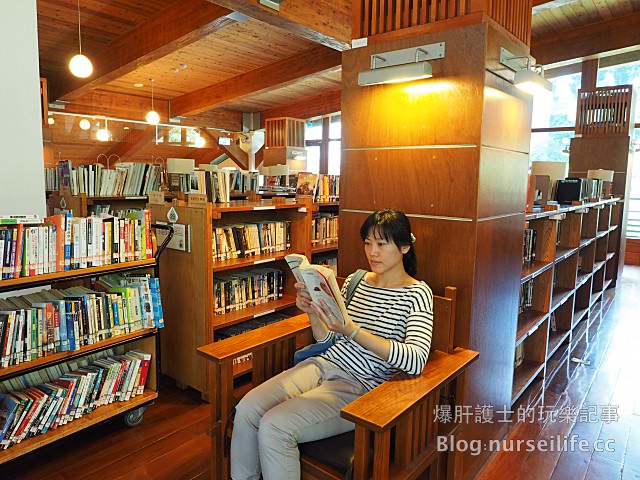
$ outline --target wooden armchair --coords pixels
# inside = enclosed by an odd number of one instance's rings
[[[453,333],[456,289],[447,286],[444,297],[434,296],[434,329],[429,359],[421,375],[413,377],[401,373],[343,408],[341,416],[355,423],[355,431],[320,441],[300,445],[303,479],[340,479],[351,476],[355,479],[404,479],[415,478],[427,472],[430,479],[443,478],[456,479],[457,459],[453,453],[436,452],[436,439],[438,435],[457,435],[459,426],[452,424],[435,422],[434,413],[436,405],[453,404],[464,388],[462,374],[467,367],[478,358],[478,352],[453,347]],[[225,450],[225,426],[235,405],[233,379],[233,358],[253,353],[252,386],[257,385],[291,366],[297,336],[311,330],[307,315],[300,315],[249,332],[198,348],[198,352],[210,361],[211,381],[210,390],[212,433],[212,478],[224,480],[229,479],[229,465]],[[330,462],[321,454],[324,450],[330,452]],[[345,443],[353,446],[349,453],[345,454]]]

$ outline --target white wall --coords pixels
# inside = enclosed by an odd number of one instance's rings
[[[0,0],[0,7],[2,11],[0,18],[0,59],[2,63],[2,72],[0,76],[0,214],[37,214],[44,216],[46,212],[45,199],[44,168],[40,105],[36,0]]]

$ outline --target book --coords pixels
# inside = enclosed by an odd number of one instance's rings
[[[296,195],[307,195],[315,197],[316,187],[317,189],[318,176],[317,174],[306,172],[299,172],[298,177],[296,191]]]
[[[320,304],[324,301],[333,315],[337,318],[343,319],[348,315],[340,289],[338,286],[334,272],[329,268],[318,265],[310,264],[306,256],[298,254],[291,254],[284,257],[298,283],[304,283],[314,303]]]

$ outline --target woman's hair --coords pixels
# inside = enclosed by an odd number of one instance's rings
[[[405,246],[410,246],[409,251],[403,255],[403,265],[406,273],[414,277],[417,272],[417,263],[415,249],[413,243],[410,222],[404,212],[392,209],[382,209],[368,216],[363,223],[360,229],[360,235],[363,241],[368,237],[370,233],[378,237],[392,242],[399,248]]]

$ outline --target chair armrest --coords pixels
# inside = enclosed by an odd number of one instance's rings
[[[250,331],[216,342],[197,348],[198,353],[210,360],[219,363],[265,348],[271,345],[293,337],[311,328],[307,314],[302,314],[270,324],[255,330]]]
[[[409,412],[414,406],[430,394],[452,380],[461,373],[478,358],[479,353],[471,350],[456,347],[450,355],[437,350],[432,351],[423,371],[419,376],[411,377],[405,374],[399,374],[344,407],[341,412],[342,417],[373,432],[382,432],[392,427],[404,414]]]

